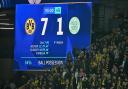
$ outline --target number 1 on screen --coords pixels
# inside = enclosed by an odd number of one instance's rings
[[[62,17],[60,18],[58,18],[57,21],[59,24],[59,29],[57,33],[57,35],[63,35],[62,26]]]

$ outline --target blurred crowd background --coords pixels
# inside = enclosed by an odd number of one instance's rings
[[[21,87],[21,89],[23,88],[24,89],[127,89],[128,85],[128,60],[127,55],[128,50],[127,45],[128,40],[127,36],[128,32],[128,19],[124,17],[116,17],[113,19],[122,19],[122,23],[109,34],[106,35],[100,39],[96,39],[92,44],[90,53],[84,49],[79,50],[79,49],[76,48],[74,52],[75,60],[73,61],[70,55],[67,58],[67,60],[66,65],[62,66],[56,66],[52,68],[49,72],[42,72],[42,74],[34,74],[30,76],[29,77],[27,80],[25,85]],[[28,77],[23,76],[26,78]]]
[[[86,50],[86,48],[80,49],[74,48],[73,53],[73,54],[75,58],[74,61],[72,57],[69,52],[69,54],[67,57],[65,65],[61,66],[55,66],[49,71],[40,71],[31,72],[33,71],[24,72],[18,71],[20,72],[11,72],[13,77],[9,79],[4,80],[0,79],[0,89],[127,89],[128,87],[128,46],[127,48],[128,42],[128,10],[127,3],[123,1],[124,2],[117,2],[114,4],[111,2],[115,0],[111,0],[111,1],[100,4],[99,3],[97,7],[97,4],[94,4],[93,19],[92,39],[90,50],[90,51]],[[10,72],[9,74],[7,71],[5,75],[9,76]],[[3,57],[2,57],[1,59],[7,59]],[[4,37],[1,32],[2,37],[4,38]],[[106,7],[110,9],[108,9],[104,8]],[[0,60],[2,63],[3,61]],[[0,68],[1,69],[4,67]]]

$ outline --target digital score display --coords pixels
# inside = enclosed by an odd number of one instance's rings
[[[73,49],[76,48],[81,49],[90,47],[91,39],[91,28],[92,8],[92,4],[91,2],[88,2],[84,3],[69,3],[49,4],[34,4],[36,5],[21,4],[16,6],[16,22],[15,39],[14,60],[14,69],[17,70],[23,71],[32,70],[44,70],[52,68],[52,66],[65,64],[65,63],[68,53],[72,54]]]

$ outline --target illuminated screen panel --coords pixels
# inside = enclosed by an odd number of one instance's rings
[[[60,4],[49,4],[29,5],[25,4],[19,5],[16,6],[16,21],[15,40],[14,61],[15,70],[20,70],[24,71],[29,70],[40,70],[49,69],[53,67],[51,66],[58,65],[62,65],[65,63],[67,55],[69,52],[71,54],[73,59],[73,48],[79,48],[77,49],[88,48],[90,45],[91,37],[90,33],[91,29],[92,3],[90,2],[86,2],[88,3],[74,3],[70,4],[66,3]]]

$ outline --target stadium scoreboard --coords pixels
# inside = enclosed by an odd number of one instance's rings
[[[80,49],[90,47],[91,39],[90,34],[91,28],[92,8],[92,4],[91,2],[87,2],[85,3],[71,3],[41,4],[36,4],[32,5],[28,4],[22,4],[16,5],[16,20],[15,39],[14,60],[14,69],[17,70],[21,70],[25,71],[30,70],[40,70],[49,69],[53,67],[51,66],[58,65],[62,65],[65,63],[68,53],[72,54],[73,48],[78,48]]]

